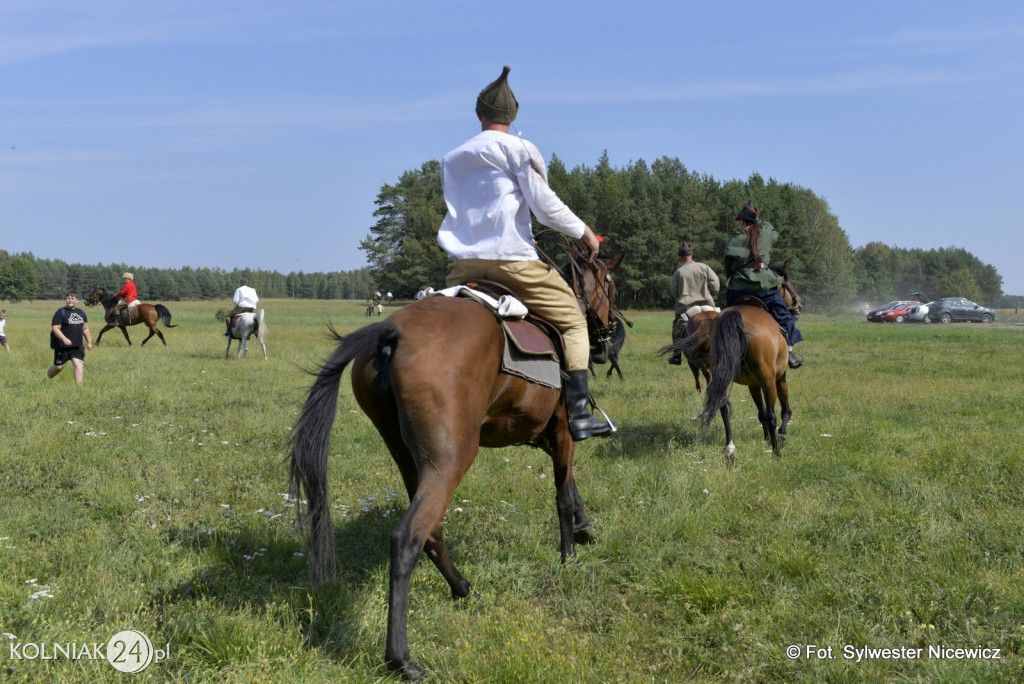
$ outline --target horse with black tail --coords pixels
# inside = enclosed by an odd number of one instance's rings
[[[128,344],[133,345],[126,327],[144,323],[149,329],[150,333],[143,341],[142,346],[156,334],[166,347],[166,341],[162,333],[157,327],[157,323],[162,321],[167,328],[177,327],[171,324],[171,313],[163,304],[152,305],[147,303],[141,303],[131,309],[125,309],[125,314],[120,316],[114,311],[118,299],[97,284],[84,301],[86,305],[102,304],[104,308],[104,315],[105,325],[101,330],[94,344],[98,346],[104,333],[112,328],[119,328]]]
[[[774,454],[779,455],[786,438],[787,425],[792,415],[789,399],[786,375],[788,368],[788,351],[786,342],[774,318],[766,312],[756,307],[741,305],[728,308],[712,321],[710,337],[710,355],[713,360],[711,375],[700,420],[703,427],[707,427],[717,412],[721,413],[726,434],[726,455],[732,462],[735,452],[731,422],[731,405],[729,401],[729,390],[733,382],[747,386],[758,412],[758,418],[763,430],[764,439],[770,443]],[[781,421],[777,418],[775,410],[776,400],[781,405]]]
[[[704,407],[700,415],[701,426],[707,427],[717,413],[721,413],[726,434],[725,456],[732,462],[735,452],[731,422],[730,388],[733,382],[747,386],[757,409],[765,440],[770,442],[774,454],[779,455],[786,439],[787,426],[792,416],[786,376],[789,363],[789,354],[786,339],[778,323],[756,298],[750,297],[718,314],[713,312],[696,316],[688,324],[686,337],[662,349],[661,353],[682,352],[690,364],[699,392],[700,386],[698,372],[703,372],[708,384]],[[779,292],[788,309],[796,316],[802,311],[803,302],[789,278],[788,268],[772,268],[783,277]],[[781,405],[781,417],[775,414],[776,401]]]
[[[410,580],[414,568],[424,551],[446,580],[455,599],[469,596],[470,585],[453,563],[444,544],[442,521],[456,488],[476,458],[480,448],[528,444],[545,450],[552,458],[562,561],[576,557],[576,544],[589,543],[595,538],[573,475],[574,446],[563,389],[536,383],[501,370],[506,336],[496,314],[468,297],[428,296],[384,319],[339,338],[340,345],[319,370],[293,434],[290,461],[291,490],[297,499],[305,498],[310,537],[308,556],[313,584],[333,576],[336,550],[327,486],[328,449],[341,375],[350,364],[354,398],[381,435],[400,472],[411,503],[391,533],[388,618],[385,657],[388,667],[411,680],[426,674],[410,657],[407,632]],[[591,346],[600,348],[598,337],[610,325],[614,303],[608,295],[612,273],[622,258],[585,260],[576,252],[570,283],[591,322]]]

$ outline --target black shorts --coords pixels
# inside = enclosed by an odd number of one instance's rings
[[[54,360],[53,365],[58,366],[62,366],[72,359],[78,359],[84,361],[85,355],[85,350],[81,347],[66,347],[62,349],[54,349]]]

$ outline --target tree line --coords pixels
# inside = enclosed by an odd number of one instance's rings
[[[615,169],[604,152],[594,167],[578,166],[570,170],[554,155],[549,166],[549,185],[603,239],[602,252],[613,254],[624,251],[627,256],[615,274],[620,305],[626,308],[670,308],[669,282],[678,264],[677,247],[684,240],[693,246],[695,257],[723,274],[721,255],[735,224],[736,211],[750,200],[779,231],[779,240],[771,254],[774,265],[786,264],[810,312],[847,312],[853,302],[877,303],[920,296],[927,300],[959,295],[992,306],[1023,306],[1024,297],[1002,295],[1002,278],[995,269],[963,248],[905,249],[874,242],[854,249],[826,200],[807,188],[754,174],[745,180],[719,181],[709,175],[688,170],[677,158],[663,157],[651,163],[639,160]],[[282,274],[272,271],[244,269],[158,269],[124,264],[86,265],[0,251],[0,299],[60,299],[68,288],[86,292],[97,282],[110,289],[120,287],[122,271],[132,271],[143,300],[207,299],[229,297],[244,275],[264,298],[363,299],[370,290],[391,291],[398,298],[411,299],[419,290],[444,283],[447,258],[435,239],[446,210],[441,187],[440,161],[430,159],[419,168],[404,172],[396,183],[383,185],[376,199],[375,223],[359,246],[367,255],[368,267],[351,271]]]
[[[1002,278],[995,269],[961,248],[905,249],[874,243],[855,249],[825,199],[806,188],[753,174],[746,180],[719,181],[709,175],[688,170],[679,159],[664,157],[650,163],[640,160],[613,169],[605,152],[594,167],[578,166],[569,171],[555,155],[549,166],[549,184],[568,206],[604,238],[601,251],[614,254],[625,250],[626,257],[616,274],[619,303],[626,308],[670,307],[669,282],[678,265],[677,246],[684,240],[693,245],[695,257],[723,274],[721,254],[735,226],[735,214],[749,200],[779,230],[779,240],[771,255],[774,265],[786,264],[809,310],[826,313],[846,311],[856,301],[883,302],[920,292],[928,299],[959,295],[992,304],[1002,297]],[[377,221],[361,244],[375,281],[398,296],[409,297],[422,288],[444,282],[447,257],[437,244],[436,233],[446,211],[441,186],[439,161],[433,160],[402,174],[396,183],[382,186],[375,203]]]
[[[0,249],[0,300],[16,301],[38,299],[62,299],[67,290],[74,290],[84,297],[96,283],[114,292],[121,287],[123,272],[132,272],[141,299],[153,301],[200,300],[230,297],[244,276],[262,297],[273,298],[329,299],[361,299],[376,286],[368,268],[335,272],[291,272],[287,274],[257,269],[239,269],[227,270],[203,268],[160,269],[124,264],[94,265],[70,264],[58,259],[39,259],[28,253],[12,255]]]

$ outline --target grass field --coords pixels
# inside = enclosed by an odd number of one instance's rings
[[[560,565],[550,462],[543,452],[523,447],[484,451],[457,492],[446,519],[448,550],[476,591],[470,600],[452,602],[446,583],[428,562],[416,568],[411,591],[410,644],[414,658],[440,682],[910,681],[991,682],[1024,680],[1024,327],[1015,324],[879,325],[856,318],[803,317],[805,367],[789,374],[794,417],[781,459],[767,454],[746,389],[733,391],[737,466],[725,466],[720,420],[704,433],[693,422],[701,406],[688,373],[654,355],[668,340],[670,313],[631,311],[634,326],[619,361],[627,377],[592,381],[593,393],[621,428],[613,439],[585,441],[577,452],[577,481],[599,538],[572,565]],[[312,590],[287,488],[286,443],[311,379],[306,372],[334,348],[324,333],[328,320],[345,332],[366,323],[361,302],[269,301],[269,358],[224,359],[223,325],[213,314],[227,302],[168,303],[177,326],[141,348],[142,327],[130,329],[136,345],[129,348],[114,330],[86,358],[85,385],[75,386],[69,370],[48,382],[48,320],[61,302],[6,305],[12,356],[0,355],[0,681],[124,681],[105,658],[107,641],[125,629],[145,633],[163,657],[135,676],[138,681],[235,682],[362,682],[383,679],[388,534],[406,505],[397,471],[344,381],[331,450],[331,484],[341,569],[338,581]],[[102,644],[102,657],[54,657],[54,646]],[[96,336],[101,312],[88,308]]]

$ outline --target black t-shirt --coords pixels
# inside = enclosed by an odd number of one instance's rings
[[[83,328],[88,319],[83,309],[63,307],[56,311],[50,325],[59,325],[61,332],[72,342],[70,346],[65,345],[51,330],[51,349],[69,349],[83,346]]]

